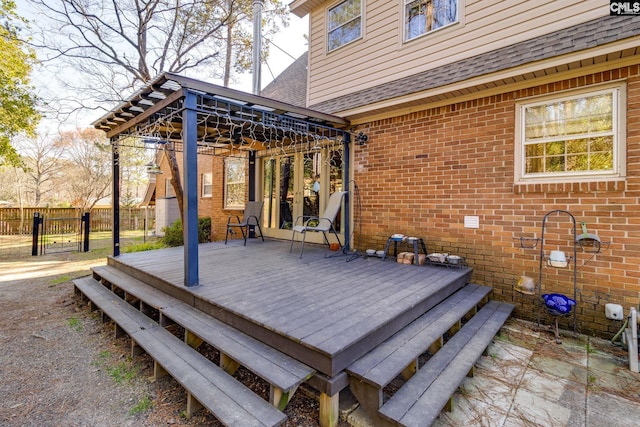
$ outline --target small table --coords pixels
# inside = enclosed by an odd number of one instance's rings
[[[419,249],[421,248],[425,255],[427,254],[426,244],[422,238],[418,238],[409,240],[399,240],[390,236],[387,241],[384,249],[384,253],[382,257],[382,261],[386,259],[391,243],[395,244],[394,245],[394,256],[397,257],[397,248],[398,242],[403,242],[408,245],[412,243],[413,244],[414,260],[415,265],[419,265]]]

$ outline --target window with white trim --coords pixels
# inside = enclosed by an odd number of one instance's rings
[[[203,173],[201,176],[201,191],[202,197],[211,197],[212,195],[212,173]]]
[[[624,85],[616,85],[604,88],[578,91],[517,103],[517,142],[516,180],[522,182],[532,180],[566,180],[619,177],[624,175],[624,112],[623,106]]]
[[[404,20],[405,24],[404,39],[406,41],[410,40],[453,23],[458,22],[458,0],[404,0]]]
[[[331,51],[362,37],[363,9],[362,0],[347,0],[341,2],[335,6],[328,9],[327,14],[327,50]]]
[[[225,159],[225,187],[224,204],[226,209],[243,209],[245,202],[245,181],[246,159],[242,158],[234,158],[230,157]]]

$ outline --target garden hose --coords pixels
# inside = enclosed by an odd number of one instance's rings
[[[618,343],[616,343],[616,340],[622,335],[628,324],[629,320],[627,317],[624,322],[622,327],[621,328],[614,336],[611,340],[611,344],[614,345],[622,345],[622,342]]]

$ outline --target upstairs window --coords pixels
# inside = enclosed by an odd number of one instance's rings
[[[405,6],[404,10],[405,18],[405,41],[410,40],[422,35],[458,21],[458,0],[405,0]]]
[[[624,113],[621,107],[622,87],[618,86],[587,92],[583,91],[555,98],[545,97],[538,101],[518,104],[519,123],[520,159],[516,164],[520,168],[516,172],[520,181],[540,179],[566,180],[579,178],[616,177],[623,175],[624,137]]]
[[[328,27],[327,31],[328,35],[328,51],[332,51],[361,37],[362,35],[362,0],[346,0],[329,9],[327,16]]]

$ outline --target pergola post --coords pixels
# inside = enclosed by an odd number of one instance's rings
[[[248,184],[248,201],[255,201],[256,199],[257,188],[256,183],[257,178],[256,159],[256,155],[255,151],[251,150],[248,156],[248,173],[249,179]],[[249,238],[255,238],[255,226],[251,225],[249,228]]]
[[[188,287],[199,286],[198,247],[198,182],[197,159],[197,95],[187,89],[184,96],[183,125],[183,176],[184,180],[183,215],[184,221],[183,226],[184,248],[184,285]]]
[[[112,151],[112,175],[113,179],[112,196],[112,232],[113,256],[120,256],[120,178],[119,155],[119,146],[117,140],[112,139],[111,143]]]
[[[344,209],[345,210],[344,214],[345,222],[344,220],[345,244],[343,248],[343,253],[347,253],[352,245],[351,238],[351,213],[350,204],[352,199],[351,194],[354,194],[349,190],[350,182],[350,156],[351,158],[350,149],[350,134],[347,132],[343,132],[343,180],[346,184],[343,190],[347,192],[345,196]]]

